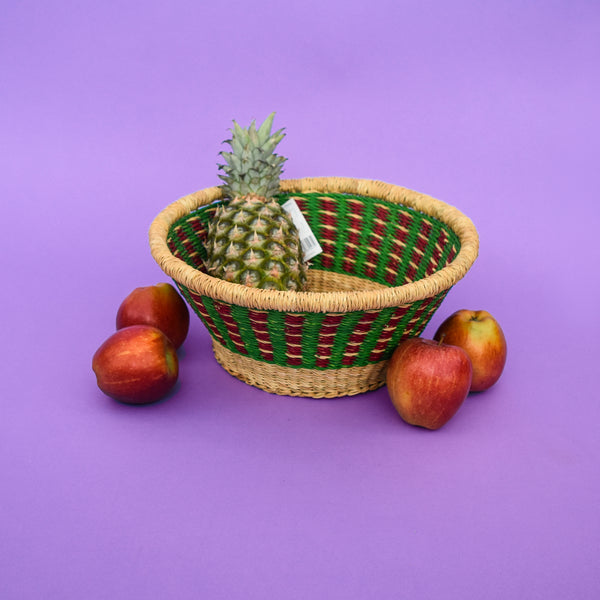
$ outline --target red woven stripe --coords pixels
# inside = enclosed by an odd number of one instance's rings
[[[296,198],[294,198],[301,212],[304,212],[306,208],[306,201],[305,199],[294,197]]]
[[[349,246],[345,248],[345,256],[342,264],[342,268],[347,272],[353,274],[355,271],[355,262],[357,251],[356,247]]]
[[[321,231],[321,238],[322,242],[333,242],[337,237],[337,231],[338,223],[336,205],[335,203],[328,199],[323,198],[321,204],[322,209],[321,220],[322,224]],[[323,250],[325,250],[322,243]],[[333,255],[333,250],[331,252]]]
[[[364,205],[362,201],[355,199],[350,198],[346,201],[356,215],[362,216],[364,213]]]
[[[400,307],[394,311],[394,312],[390,318],[388,323],[379,336],[378,342],[373,349],[369,357],[369,361],[375,362],[382,359],[382,355],[385,353],[399,323],[405,317],[408,307]],[[409,336],[408,332],[402,339]],[[407,327],[408,331],[411,328]]]
[[[414,281],[416,277],[417,270],[415,266],[413,264],[409,264],[407,267],[406,274],[406,279],[409,281]]]
[[[189,226],[201,237],[206,237],[207,231],[206,227],[200,218],[196,217],[197,218],[191,218],[187,221]]]
[[[428,240],[420,236],[419,235],[415,241],[415,249],[418,250],[422,257],[425,251],[427,246]]]
[[[432,302],[430,306],[432,315],[440,306],[446,295],[447,294],[442,294],[433,302]]]
[[[347,242],[350,246],[351,245],[357,246],[360,245],[360,237],[359,232],[352,230],[348,231]]]
[[[225,341],[208,312],[204,304],[204,300],[201,296],[194,293],[195,292],[190,291],[190,296],[195,306],[202,317],[213,338],[217,339],[217,341],[223,345],[225,345]]]
[[[354,229],[360,231],[363,227],[363,222],[362,218],[352,215],[349,218],[349,225],[351,229]]]
[[[396,228],[394,234],[394,244],[393,248],[396,253],[400,253],[402,249],[406,244],[409,232],[407,228],[400,223]]]
[[[396,268],[395,268],[391,270],[392,271],[386,269],[386,271],[384,277],[385,281],[389,284],[393,286],[396,284]]]
[[[374,265],[368,264],[364,264],[363,269],[364,274],[367,278],[374,279],[375,279],[376,275],[376,269]]]
[[[423,220],[421,223],[420,228],[420,233],[427,239],[431,238],[432,228],[432,224],[427,221]]]
[[[422,262],[424,257],[428,242],[428,240],[419,235],[415,241],[411,257],[411,262],[415,264],[415,269],[409,265],[410,279],[414,280],[416,276],[416,270]],[[421,232],[423,228],[421,226],[420,230]]]
[[[423,315],[431,310],[431,307],[429,303],[424,303],[414,314],[413,320],[416,321],[420,320],[423,316]]]
[[[231,314],[231,307],[230,305],[215,301],[214,305],[222,320],[226,326],[229,336],[229,337],[236,347],[239,352],[243,354],[248,354],[248,353],[240,333],[237,323]]]
[[[390,209],[382,205],[378,205],[376,208],[375,212],[375,216],[385,222],[389,222]]]
[[[248,313],[261,355],[266,361],[273,361],[274,356],[272,343],[268,328],[268,315],[266,312],[250,309],[249,308]]]
[[[285,318],[286,361],[289,366],[300,366],[302,363],[302,334],[305,318],[303,315],[297,315],[287,314]]]
[[[373,225],[371,238],[370,239],[370,247],[371,247],[377,250],[381,247],[382,242],[383,238],[384,240],[386,227],[385,223],[375,222]]]
[[[332,268],[334,264],[333,255],[334,257],[334,246],[330,243],[324,242],[326,241],[321,241],[321,246],[324,252],[320,256],[322,266],[326,269],[328,268]]]
[[[397,273],[400,266],[400,259],[396,256],[391,256],[388,261],[386,268],[386,273],[385,277],[386,281],[392,285],[395,285]]]
[[[336,226],[332,225],[328,227],[324,225],[321,231],[321,243],[331,244],[335,242],[337,236],[336,231]]]
[[[410,229],[411,225],[413,221],[413,217],[410,214],[402,212],[399,216],[398,219],[398,224],[402,227],[407,230]]]
[[[331,217],[335,218],[334,216],[337,212],[337,205],[335,201],[329,198],[325,197],[320,197],[321,205],[321,209],[323,212],[330,213],[330,215],[325,215],[325,218],[331,218]]]
[[[376,265],[378,261],[378,254],[370,248],[369,250],[366,257],[366,262],[372,265]]]
[[[439,246],[444,250],[449,243],[449,236],[445,230],[441,229],[438,242]],[[456,248],[452,247],[446,258],[446,264],[449,264],[455,257],[457,253]]]
[[[353,365],[357,358],[360,350],[360,348],[371,329],[373,322],[377,319],[378,313],[365,313],[362,316],[356,325],[355,325],[353,333],[349,337],[342,361],[342,365],[349,366]]]
[[[182,246],[184,247],[186,251],[188,256],[196,253],[196,252],[191,242],[184,232],[182,228],[178,228],[174,233]],[[175,256],[179,258],[182,258],[174,243],[172,251]]]
[[[261,355],[265,360],[271,362],[274,360],[274,356],[272,352],[269,351],[269,349],[270,345],[263,345],[261,341],[258,344]]]
[[[434,247],[432,252],[432,256],[430,264],[427,270],[427,275],[431,275],[432,273],[436,271],[437,267],[440,263],[442,252],[438,241]]]
[[[410,219],[402,213],[399,218],[399,223],[395,229],[393,238],[394,240],[394,244],[390,251],[390,257],[386,266],[386,271],[384,277],[385,281],[391,285],[396,285],[404,282],[397,282],[397,273],[401,265],[401,260],[400,258],[404,252],[404,248],[407,241],[409,232],[407,227],[410,225]]]

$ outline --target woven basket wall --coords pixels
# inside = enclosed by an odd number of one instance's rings
[[[387,361],[401,339],[420,335],[451,287],[464,276],[478,255],[478,235],[472,222],[457,209],[431,197],[397,186],[375,181],[340,178],[282,180],[280,201],[294,197],[324,251],[311,261],[308,291],[299,293],[260,290],[222,281],[206,274],[203,263],[207,226],[222,196],[221,187],[208,188],[182,198],[161,211],[150,227],[150,244],[153,257],[174,282],[211,334],[215,357],[228,372],[247,383],[273,393],[311,397],[334,397],[357,394],[383,386]]]

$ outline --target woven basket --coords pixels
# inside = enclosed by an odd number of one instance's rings
[[[387,361],[401,339],[420,335],[451,287],[465,275],[477,257],[479,240],[474,224],[457,209],[431,197],[397,186],[375,181],[340,178],[309,178],[281,181],[281,202],[293,196],[324,250],[310,262],[308,291],[299,293],[255,289],[214,278],[204,271],[206,228],[223,193],[220,187],[208,188],[183,197],[160,212],[152,223],[149,234],[152,256],[173,281],[211,334],[215,358],[229,373],[251,385],[276,394],[318,398],[354,395],[383,386]]]

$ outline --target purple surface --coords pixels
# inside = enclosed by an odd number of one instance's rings
[[[4,599],[259,598],[545,598],[599,598],[600,487],[597,383],[599,326],[598,251],[600,7],[592,1],[512,2],[259,2],[7,2],[0,23],[2,209],[2,375],[0,379],[0,597]],[[178,391],[164,402],[139,409],[120,405],[100,394],[90,367],[93,351],[113,330],[117,305],[135,287],[168,280],[149,255],[148,224],[165,205],[185,194],[217,183],[216,161],[231,120],[263,119],[273,109],[288,135],[281,145],[288,177],[335,175],[380,179],[422,191],[456,206],[474,220],[481,237],[480,258],[437,311],[425,335],[457,308],[487,309],[498,318],[508,338],[509,358],[502,380],[485,394],[469,398],[452,421],[436,433],[409,427],[395,413],[384,389],[353,398],[319,401],[270,395],[233,379],[215,363],[203,325],[195,317],[182,356]]]

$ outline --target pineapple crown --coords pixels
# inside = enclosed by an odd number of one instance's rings
[[[282,165],[286,158],[272,152],[285,135],[281,129],[271,134],[272,125],[275,114],[273,111],[257,130],[254,119],[248,128],[244,129],[234,120],[231,139],[223,141],[232,147],[232,152],[223,151],[219,153],[225,159],[225,164],[219,164],[218,168],[225,173],[218,176],[224,182],[223,187],[226,196],[232,198],[253,195],[271,199],[279,190],[279,179],[283,170]]]

